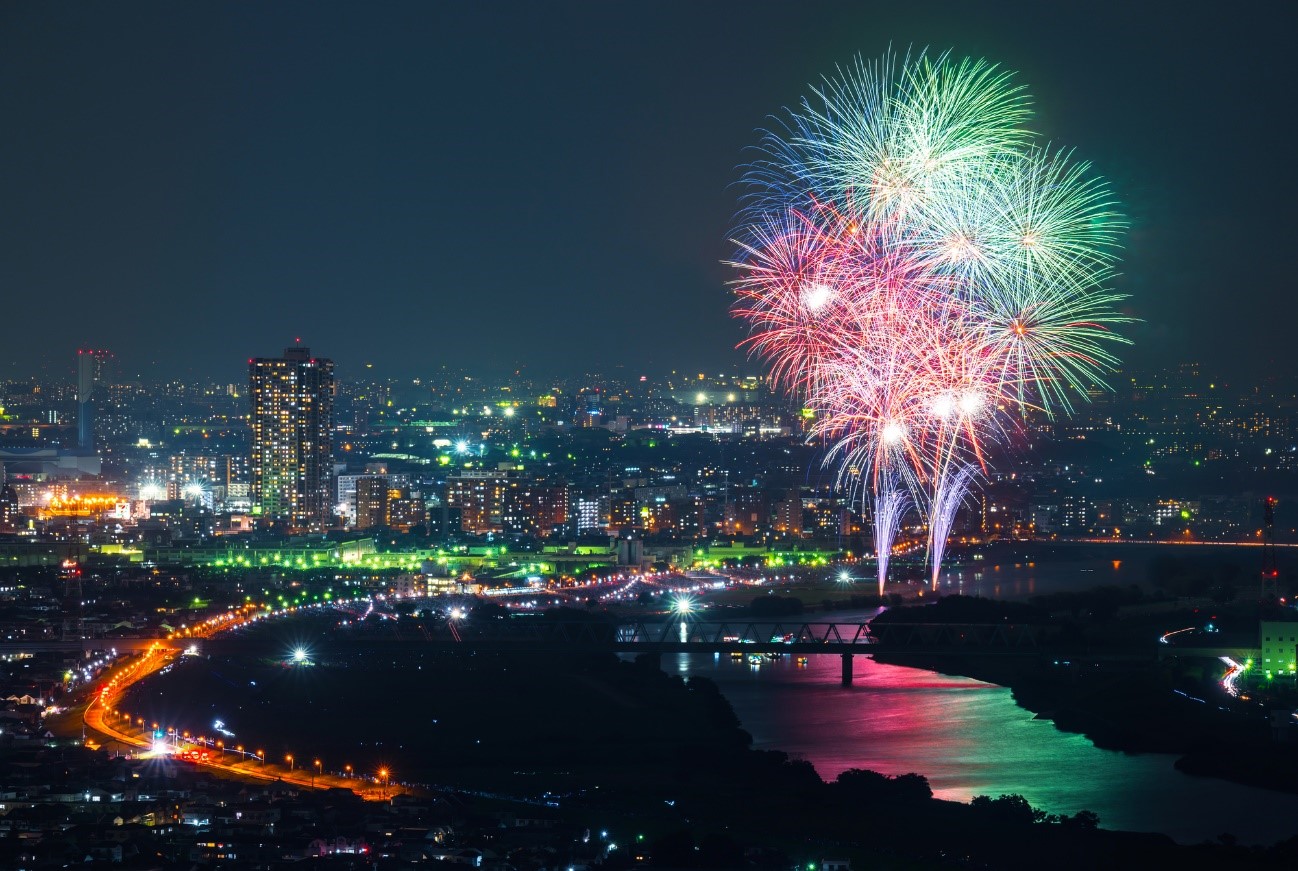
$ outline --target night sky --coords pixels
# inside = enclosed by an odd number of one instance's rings
[[[246,357],[273,354],[297,336],[348,371],[365,361],[388,375],[417,376],[443,364],[481,370],[554,372],[759,369],[732,349],[740,337],[724,284],[737,176],[758,126],[854,54],[925,45],[995,60],[1017,71],[1037,100],[1036,130],[1092,162],[1111,182],[1133,221],[1118,289],[1131,294],[1130,311],[1144,320],[1126,359],[1140,366],[1193,358],[1239,382],[1258,376],[1270,360],[1289,372],[1298,304],[1292,265],[1298,180],[1293,151],[1297,4],[1118,3],[687,2],[675,3],[277,3],[6,3],[0,11],[0,378],[69,368],[78,345],[113,349],[127,371],[157,377],[243,378]]]

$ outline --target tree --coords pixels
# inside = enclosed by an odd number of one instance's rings
[[[835,787],[848,801],[865,802],[883,801],[896,802],[925,802],[932,797],[931,787],[924,776],[912,773],[892,777],[868,770],[850,769],[841,773],[834,782]]]
[[[1023,796],[1016,794],[1003,794],[997,798],[993,799],[987,796],[975,796],[971,803],[971,807],[981,814],[1002,824],[1017,825],[1027,825],[1043,821],[1047,818],[1046,812],[1033,808]]]
[[[1088,810],[1081,810],[1072,817],[1066,819],[1067,823],[1073,826],[1086,830],[1094,830],[1098,829],[1100,820],[1098,814]]]

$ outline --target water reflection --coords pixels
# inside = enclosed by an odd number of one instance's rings
[[[1091,589],[1098,585],[1140,586],[1150,591],[1151,565],[1160,558],[1171,557],[1180,560],[1251,567],[1259,564],[1260,556],[1256,547],[1240,546],[1192,547],[1162,544],[1152,545],[1061,545],[1024,543],[1013,547],[1013,553],[977,554],[967,561],[944,568],[939,584],[942,592],[1009,598]],[[1298,553],[1286,551],[1279,556],[1287,567]]]
[[[915,772],[926,775],[938,797],[966,801],[978,794],[1018,793],[1048,812],[1071,814],[1086,808],[1099,814],[1105,827],[1164,832],[1183,842],[1199,842],[1229,831],[1246,843],[1269,843],[1297,833],[1298,797],[1182,775],[1173,768],[1174,756],[1163,754],[1130,755],[1097,749],[1083,736],[1064,733],[1015,705],[1008,690],[970,679],[881,664],[862,656],[856,659],[856,683],[850,689],[839,686],[839,657],[813,656],[801,667],[793,656],[763,661],[757,668],[723,655],[681,655],[673,665],[682,676],[703,675],[717,681],[759,749],[779,749],[809,760],[826,779],[855,766],[894,775]]]

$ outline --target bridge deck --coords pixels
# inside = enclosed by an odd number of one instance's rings
[[[563,621],[535,618],[514,618],[474,623],[446,622],[424,623],[387,633],[340,633],[323,643],[329,649],[368,647],[387,650],[397,645],[426,650],[537,653],[601,651],[622,653],[825,654],[862,653],[889,650],[1004,653],[1022,655],[1040,652],[1037,642],[1041,627],[998,624],[897,624],[879,628],[862,622],[700,621],[639,622]],[[252,637],[236,632],[200,642],[200,648],[206,653],[262,652],[278,655],[280,643],[262,636]]]

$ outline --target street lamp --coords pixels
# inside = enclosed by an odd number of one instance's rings
[[[294,768],[294,758],[292,754],[286,755],[286,760],[290,767],[291,772]]]
[[[382,798],[386,799],[387,787],[389,772],[387,768],[381,768],[378,773],[382,783],[382,789],[381,794]]]
[[[314,783],[315,777],[317,773],[322,774],[322,764],[321,760],[317,759],[314,762],[315,769],[312,773],[311,784],[314,788]]]
[[[216,745],[220,752],[223,759],[225,746],[222,740],[217,739]]]
[[[350,777],[352,773],[352,765],[348,764],[344,766],[345,776]]]
[[[258,750],[255,755],[259,760],[262,768],[264,768],[265,759],[264,756],[264,751]]]

